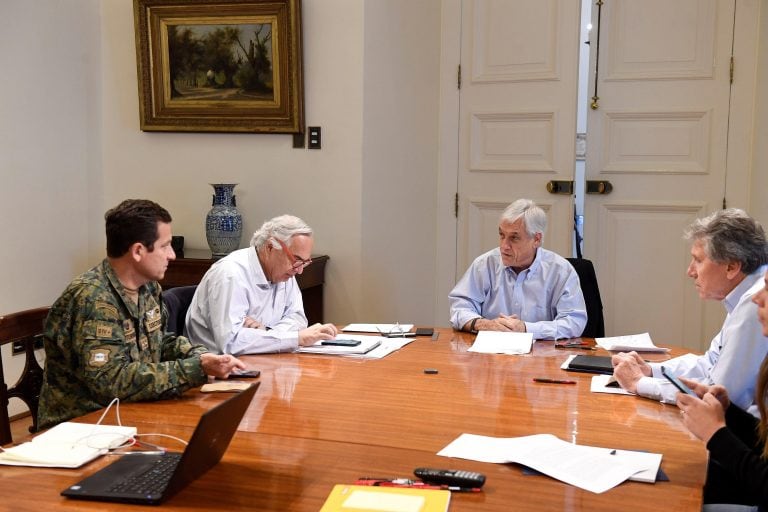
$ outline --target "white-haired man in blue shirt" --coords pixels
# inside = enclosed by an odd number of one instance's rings
[[[499,247],[477,257],[449,295],[451,324],[455,329],[473,332],[484,330],[530,332],[535,339],[554,339],[579,337],[587,324],[586,308],[578,276],[572,265],[565,259],[557,254],[541,247],[547,221],[545,212],[531,200],[519,199],[508,206],[502,214],[499,223]]]

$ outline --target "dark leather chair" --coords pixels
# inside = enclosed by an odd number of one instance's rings
[[[168,319],[165,331],[171,333],[178,335],[182,335],[184,329],[186,314],[191,302],[197,286],[195,285],[171,288],[163,291],[163,300],[168,311]]]
[[[33,421],[29,431],[37,432],[37,415],[39,398],[43,380],[43,370],[38,363],[35,354],[35,341],[42,338],[44,323],[50,309],[49,307],[43,307],[0,316],[0,347],[17,342],[22,344],[25,356],[25,365],[20,377],[14,385],[8,389],[2,367],[2,357],[0,353],[0,446],[12,442],[8,407],[10,398],[18,398],[26,404],[30,411]]]
[[[603,308],[594,266],[590,260],[582,258],[567,258],[576,271],[579,277],[582,291],[585,299],[588,321],[584,330],[581,336],[593,338],[605,336],[605,332],[603,312]]]

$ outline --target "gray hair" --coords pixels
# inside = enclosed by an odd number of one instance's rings
[[[732,208],[718,211],[703,218],[695,220],[685,231],[684,238],[688,240],[701,242],[707,257],[717,263],[737,262],[741,264],[741,271],[749,275],[768,262],[768,242],[764,231],[760,223],[752,218],[744,210]]]
[[[534,237],[536,233],[544,233],[547,226],[547,218],[544,210],[537,206],[532,200],[526,199],[519,199],[509,205],[500,216],[500,222],[506,221],[512,224],[522,217],[527,232],[530,237]]]
[[[313,230],[301,219],[295,216],[289,215],[281,215],[263,223],[260,229],[255,232],[249,244],[258,250],[263,248],[272,238],[279,240],[289,246],[290,240],[293,236],[300,235],[313,236]],[[281,249],[280,244],[272,246]]]

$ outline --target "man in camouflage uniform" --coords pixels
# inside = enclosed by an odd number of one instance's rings
[[[98,265],[75,279],[53,305],[46,322],[44,336],[46,359],[44,380],[39,403],[38,422],[40,428],[46,428],[105,406],[116,397],[127,402],[177,397],[186,390],[206,383],[208,375],[225,378],[236,368],[245,368],[244,364],[233,356],[210,354],[202,345],[192,345],[187,338],[163,333],[168,315],[161,298],[161,287],[156,281],[163,277],[169,261],[176,258],[171,243],[171,215],[158,204],[145,200],[127,200],[106,213],[107,258]]]

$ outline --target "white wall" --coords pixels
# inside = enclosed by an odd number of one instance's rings
[[[244,234],[240,246],[246,246],[252,233],[267,219],[283,213],[292,213],[305,219],[316,232],[315,254],[328,254],[326,300],[326,318],[331,321],[346,322],[361,318],[361,228],[362,140],[363,4],[356,0],[307,0],[303,2],[305,95],[307,125],[320,125],[324,131],[322,150],[293,149],[291,135],[277,135],[140,132],[139,128],[135,46],[132,2],[112,0],[103,3],[103,55],[101,72],[104,78],[103,125],[104,209],[127,197],[145,197],[158,201],[174,216],[174,233],[184,235],[186,248],[206,248],[204,218],[211,206],[212,182],[236,182],[237,203],[244,216]]]
[[[437,159],[437,76],[439,65],[439,0],[415,3],[406,1],[310,0],[303,1],[304,67],[307,124],[323,127],[322,150],[293,149],[290,135],[147,133],[139,131],[137,87],[132,8],[130,2],[112,0],[103,4],[103,152],[104,188],[101,211],[129,196],[147,197],[163,204],[174,217],[174,233],[184,235],[187,248],[207,248],[203,227],[212,192],[209,182],[235,182],[238,205],[244,216],[244,234],[241,245],[245,247],[252,232],[266,219],[285,212],[303,217],[316,231],[315,253],[330,255],[326,276],[326,320],[339,323],[354,321],[392,321],[432,323],[435,188]]]
[[[440,41],[440,0],[375,0],[365,2],[363,109],[362,252],[363,311],[366,316],[358,321],[415,323],[431,325],[436,322],[433,313],[435,290],[435,266],[438,136]]]
[[[90,264],[88,253],[90,224],[96,220],[89,215],[89,198],[99,184],[99,150],[96,123],[100,107],[98,74],[99,26],[97,0],[73,0],[66,2],[50,0],[1,0],[0,5],[0,67],[4,72],[0,87],[0,236],[4,247],[0,254],[0,314],[51,304],[74,275]],[[3,363],[7,381],[13,383],[20,373],[23,357],[10,357],[10,347],[3,347]],[[13,400],[11,405],[12,413],[18,412],[20,404]]]
[[[760,2],[760,11],[757,80],[757,96],[755,104],[755,125],[754,132],[750,208],[750,212],[761,221],[764,227],[768,230],[768,3]]]

